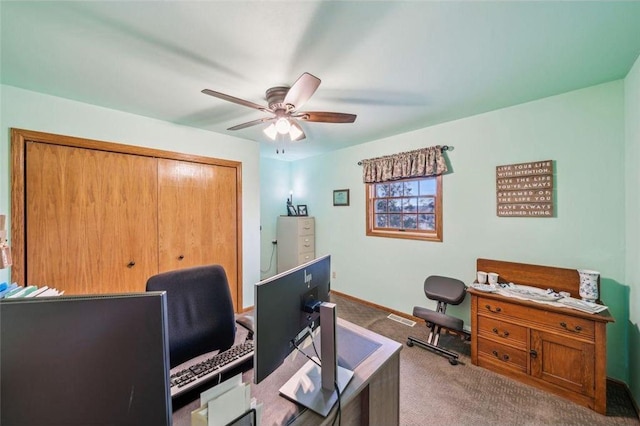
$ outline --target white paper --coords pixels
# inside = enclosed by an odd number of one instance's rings
[[[200,400],[200,407],[206,407],[209,401],[216,398],[234,388],[242,385],[242,374],[240,373],[211,388],[201,393]]]
[[[247,384],[242,384],[220,395],[216,398],[208,401],[208,426],[224,426],[250,409],[250,386]]]

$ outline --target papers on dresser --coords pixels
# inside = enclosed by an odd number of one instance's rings
[[[599,313],[609,308],[605,305],[602,305],[570,297],[565,297],[551,290],[545,290],[534,287],[510,283],[497,289],[497,293],[504,296],[527,300],[558,307],[564,307],[573,309],[592,314]]]
[[[581,300],[569,297],[564,298],[560,299],[559,298],[558,303],[574,309],[593,314],[601,312],[609,308],[607,306]]]

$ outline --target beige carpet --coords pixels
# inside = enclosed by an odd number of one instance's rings
[[[405,344],[401,352],[400,375],[400,423],[404,426],[449,425],[617,425],[640,425],[631,401],[623,386],[609,383],[607,391],[607,417],[579,405],[471,364],[469,356],[470,345],[453,336],[444,336],[441,340],[442,345],[461,354],[460,365],[451,366],[447,359],[417,346],[409,347]],[[387,318],[388,313],[332,294],[332,301],[338,305],[338,316],[404,344],[410,335],[427,340],[427,330],[424,323],[419,323],[413,328]]]

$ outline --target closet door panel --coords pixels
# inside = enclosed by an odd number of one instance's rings
[[[157,272],[157,162],[153,158],[42,143],[28,142],[26,148],[26,214],[27,284],[47,285],[62,290],[67,294],[83,294],[117,292],[144,291],[147,278]]]
[[[237,266],[238,258],[237,195],[236,168],[223,166],[164,159],[158,159],[159,261],[159,272],[209,264],[220,264],[225,268],[235,307],[238,300],[238,275]]]

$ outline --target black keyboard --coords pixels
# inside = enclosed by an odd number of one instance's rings
[[[171,398],[175,397],[209,380],[238,366],[253,357],[254,345],[253,340],[248,340],[240,344],[234,346],[223,352],[217,354],[212,357],[190,367],[171,374],[170,378],[171,392]]]

